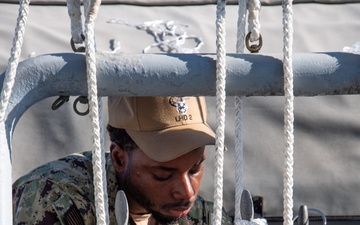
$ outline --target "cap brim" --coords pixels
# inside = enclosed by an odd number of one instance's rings
[[[180,156],[198,148],[208,145],[215,145],[215,135],[211,128],[206,124],[200,123],[202,124],[192,124],[180,126],[176,126],[158,131],[141,132],[127,129],[126,131],[144,153],[150,158],[156,161],[160,162],[164,162],[172,160]]]

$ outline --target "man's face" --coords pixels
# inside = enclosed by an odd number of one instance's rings
[[[200,185],[203,173],[203,162],[205,159],[205,153],[203,146],[173,160],[166,162],[158,162],[153,160],[148,157],[138,148],[128,155],[128,163],[121,176],[119,176],[121,185],[127,196],[131,213],[152,213],[152,216],[159,222],[163,224],[179,221],[183,219],[190,210],[196,200]]]

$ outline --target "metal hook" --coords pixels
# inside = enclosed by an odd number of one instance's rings
[[[59,96],[59,98],[55,100],[56,101],[52,104],[51,108],[52,110],[56,110],[60,108],[64,103],[69,101],[69,96]]]
[[[74,101],[73,108],[74,110],[78,115],[83,116],[87,115],[89,112],[89,107],[88,102],[89,102],[86,96],[80,96]],[[84,112],[80,112],[77,108],[77,103],[86,104],[88,105],[88,107],[86,111]]]
[[[308,209],[306,205],[301,205],[299,209],[297,220],[298,220],[298,225],[309,225],[309,218]]]
[[[294,221],[298,220],[298,224],[305,225],[309,225],[309,211],[313,211],[321,215],[323,221],[323,225],[327,225],[327,220],[326,216],[321,210],[314,208],[307,208],[307,206],[305,205],[301,205],[299,209],[299,213],[293,218],[293,222],[296,222]]]
[[[252,197],[250,191],[246,189],[244,189],[241,196],[241,201],[240,205],[241,217],[243,220],[252,221],[250,220],[254,219],[254,207]]]
[[[246,48],[252,53],[258,53],[262,47],[263,43],[262,37],[260,33],[260,35],[258,41],[258,45],[250,45],[250,38],[251,32],[249,32],[246,36],[245,40]]]
[[[82,46],[78,48],[77,49],[73,40],[73,36],[70,41],[71,47],[74,52],[85,52],[85,48],[86,47]],[[82,33],[81,36],[81,37],[83,41],[85,41],[85,37]]]

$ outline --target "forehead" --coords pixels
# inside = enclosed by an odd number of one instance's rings
[[[146,155],[141,149],[137,149],[133,152],[132,157],[132,163],[134,163],[138,165],[155,166],[182,167],[187,167],[195,165],[198,161],[206,159],[205,158],[205,147],[200,147],[172,160],[165,162],[160,162],[153,160]]]

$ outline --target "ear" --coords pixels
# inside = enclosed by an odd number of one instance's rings
[[[127,157],[127,153],[117,144],[113,142],[110,146],[110,154],[112,162],[113,165],[116,172],[123,172],[125,168],[126,164]]]

